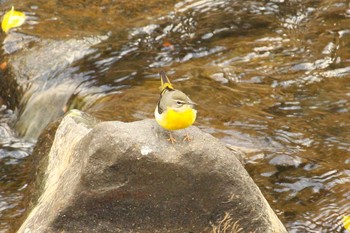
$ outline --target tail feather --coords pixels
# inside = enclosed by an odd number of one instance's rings
[[[159,76],[160,74],[161,82],[161,91],[162,91],[167,88],[172,89],[173,89],[172,85],[169,80],[165,72],[164,71],[160,71]]]

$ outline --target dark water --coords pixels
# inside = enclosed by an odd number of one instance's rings
[[[3,105],[0,112],[0,232],[11,231],[11,223],[20,217],[25,209],[26,188],[29,181],[31,168],[30,155],[34,144],[30,143],[41,130],[31,130],[31,125],[44,119],[54,119],[68,109],[79,108],[105,120],[131,121],[153,117],[154,108],[157,101],[159,82],[157,73],[162,69],[166,70],[176,88],[181,89],[199,104],[197,126],[228,144],[238,147],[247,152],[247,169],[277,214],[290,232],[343,232],[342,217],[350,213],[350,2],[343,0],[305,1],[286,1],[282,0],[264,1],[200,1],[196,0],[178,1],[101,1],[50,1],[13,1],[12,5],[25,12],[29,16],[26,24],[16,31],[38,38],[29,44],[33,50],[38,42],[47,40],[62,41],[91,37],[100,38],[85,47],[81,44],[67,66],[42,66],[49,71],[32,82],[33,86],[24,88],[24,100],[18,105],[17,114]],[[54,106],[46,101],[52,93],[59,93]],[[3,52],[3,60],[19,55],[15,53],[7,54]],[[40,107],[49,105],[56,111],[41,111]],[[11,3],[3,2],[2,9],[9,8]],[[21,117],[25,112],[33,117]]]

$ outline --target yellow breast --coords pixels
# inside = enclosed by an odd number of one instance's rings
[[[168,130],[175,130],[187,128],[193,124],[196,118],[196,112],[197,111],[192,108],[187,108],[186,110],[178,112],[173,110],[169,108],[161,114],[160,117],[156,117],[156,119],[159,125]]]

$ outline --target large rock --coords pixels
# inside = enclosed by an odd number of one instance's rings
[[[258,188],[233,153],[224,146],[220,141],[205,133],[196,127],[189,127],[188,132],[193,138],[192,142],[181,141],[185,132],[179,131],[172,133],[179,140],[174,146],[167,141],[167,132],[160,128],[154,120],[145,120],[131,123],[115,122],[104,122],[94,125],[81,112],[75,111],[64,117],[57,130],[48,158],[45,174],[39,177],[42,181],[42,192],[38,201],[20,228],[18,232],[171,232],[234,232],[241,228],[243,232],[286,232],[285,228],[270,207]]]

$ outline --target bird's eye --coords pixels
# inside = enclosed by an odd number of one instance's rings
[[[184,103],[181,101],[177,101],[175,102],[179,105],[182,105]]]

